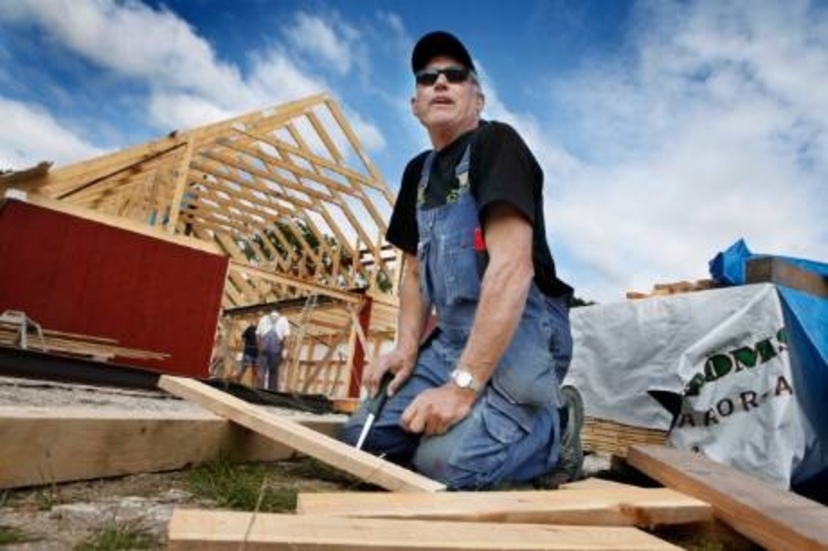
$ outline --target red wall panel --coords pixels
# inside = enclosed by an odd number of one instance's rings
[[[122,363],[151,367],[165,372],[196,376],[207,376],[228,262],[227,258],[14,200],[0,204],[0,312],[9,309],[23,311],[44,327],[56,330],[115,338],[121,346],[169,353],[171,358],[163,361],[116,360]]]

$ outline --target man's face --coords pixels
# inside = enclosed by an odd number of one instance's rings
[[[476,126],[485,101],[478,85],[470,77],[461,82],[451,83],[446,74],[440,74],[433,84],[416,84],[416,92],[411,101],[412,111],[424,126],[430,130],[442,127],[454,127],[463,128]],[[462,65],[452,58],[443,56],[439,56],[432,59],[424,70],[429,71],[453,68],[463,69]]]

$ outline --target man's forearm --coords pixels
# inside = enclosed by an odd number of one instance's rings
[[[398,318],[398,328],[397,345],[410,354],[415,354],[418,349],[430,308],[429,304],[425,303],[420,292],[419,280],[420,274],[418,259],[412,255],[405,254],[405,270],[400,291],[400,304]]]
[[[519,266],[497,265],[490,263],[482,282],[481,295],[470,337],[459,361],[461,367],[471,372],[479,382],[484,382],[490,378],[500,359],[513,337],[524,310],[533,275],[532,267],[523,265]]]
[[[469,371],[481,383],[488,381],[513,337],[523,313],[534,273],[532,258],[532,226],[508,205],[498,204],[490,208],[486,228],[486,239],[490,257],[482,282],[481,295],[469,339],[459,361],[459,367]]]

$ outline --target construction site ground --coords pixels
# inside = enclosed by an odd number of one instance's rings
[[[101,480],[77,482],[3,491],[0,495],[0,548],[9,550],[54,551],[72,549],[126,549],[115,544],[102,542],[101,535],[109,530],[133,529],[145,536],[142,549],[164,549],[167,524],[175,507],[220,508],[216,501],[193,494],[188,470],[163,473],[145,473]],[[123,410],[146,408],[168,411],[200,407],[160,392],[117,389],[0,377],[0,405],[41,406],[56,407],[93,404],[98,407]],[[268,464],[268,485],[286,490],[290,493],[352,491],[364,489],[345,476],[339,479],[325,469],[316,476],[313,463],[301,457]],[[684,548],[697,551],[752,550],[759,548],[721,525],[699,529],[699,527],[673,528],[658,535]],[[585,463],[585,474],[635,484],[646,483],[644,477],[629,469],[610,469],[610,457],[588,454]],[[11,534],[12,543],[3,544],[3,534]]]

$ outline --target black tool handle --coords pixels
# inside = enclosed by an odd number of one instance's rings
[[[383,407],[387,399],[387,391],[389,384],[394,379],[394,374],[389,371],[386,371],[381,380],[379,388],[376,395],[369,399],[368,408],[368,412],[374,414],[372,415],[377,416]]]

